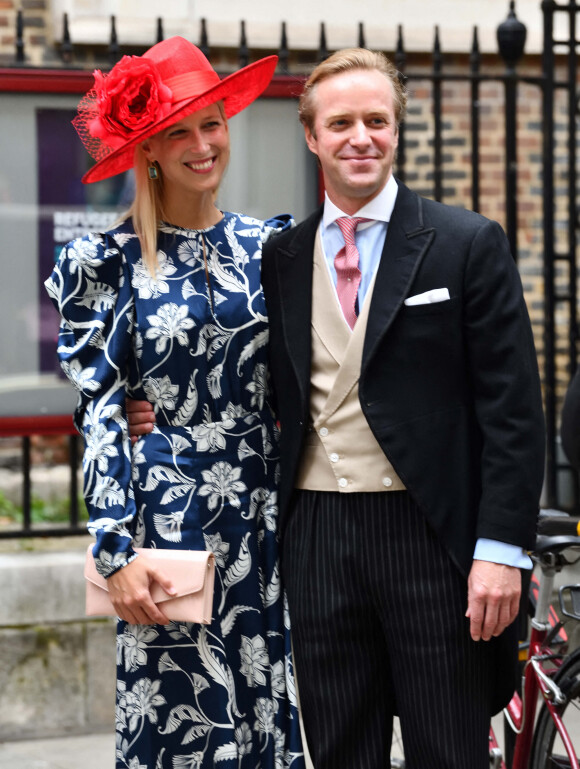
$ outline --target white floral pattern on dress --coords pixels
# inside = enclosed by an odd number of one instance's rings
[[[261,244],[270,233],[289,225],[288,220],[261,221],[228,212],[217,226],[200,232],[162,225],[158,243],[159,272],[153,277],[145,267],[130,220],[108,233],[93,233],[66,246],[46,286],[62,317],[58,349],[62,367],[80,395],[75,421],[85,438],[84,473],[90,528],[97,538],[95,553],[99,572],[107,577],[136,557],[133,547],[210,549],[216,557],[216,582],[212,622],[208,627],[175,622],[165,626],[136,626],[119,622],[117,641],[116,769],[259,769],[303,769],[285,597],[280,584],[277,535],[277,432],[268,404],[267,317],[260,281]],[[157,422],[154,432],[130,446],[124,407],[125,394],[152,402]]]

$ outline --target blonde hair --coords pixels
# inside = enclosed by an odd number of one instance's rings
[[[164,218],[163,209],[163,188],[164,184],[162,172],[158,167],[159,178],[153,181],[149,179],[148,168],[150,164],[141,145],[135,147],[134,163],[135,185],[135,198],[125,217],[132,217],[134,230],[139,239],[144,263],[151,274],[155,275],[158,266],[157,253],[157,238],[159,223]]]
[[[387,57],[381,53],[362,48],[350,48],[337,51],[327,59],[316,66],[307,80],[299,100],[298,112],[300,120],[311,132],[315,136],[314,124],[315,120],[316,104],[315,94],[317,85],[324,80],[332,76],[355,70],[375,70],[383,74],[392,86],[396,124],[398,128],[405,117],[407,101],[407,93],[397,70]]]

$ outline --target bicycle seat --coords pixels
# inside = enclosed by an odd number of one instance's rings
[[[566,535],[556,535],[552,536],[543,534],[538,534],[536,540],[533,553],[540,555],[550,552],[555,553],[559,553],[564,550],[571,548],[580,548],[580,536]]]
[[[580,548],[580,519],[572,517],[562,510],[541,509],[538,520],[536,541],[533,552],[540,555],[550,552],[559,553],[566,549],[576,547]]]

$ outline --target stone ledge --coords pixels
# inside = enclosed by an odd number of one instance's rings
[[[21,552],[0,552],[0,649],[0,741],[84,733],[114,729],[115,665],[115,620],[111,618],[86,618],[84,612],[84,585],[83,570],[86,547],[92,541],[90,537],[77,537],[64,541],[54,540],[45,542],[20,540]]]
[[[12,627],[24,624],[37,624],[45,622],[56,623],[85,619],[84,604],[84,548],[77,551],[32,552],[4,553],[0,554],[0,595],[4,596],[0,604],[0,627]]]

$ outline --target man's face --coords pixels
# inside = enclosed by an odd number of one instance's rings
[[[310,150],[317,155],[321,164],[326,190],[333,203],[346,213],[353,214],[382,190],[390,177],[398,142],[398,131],[395,120],[392,85],[384,75],[376,70],[353,70],[329,77],[318,84],[314,93],[315,107],[314,130],[305,127],[306,142]]]

